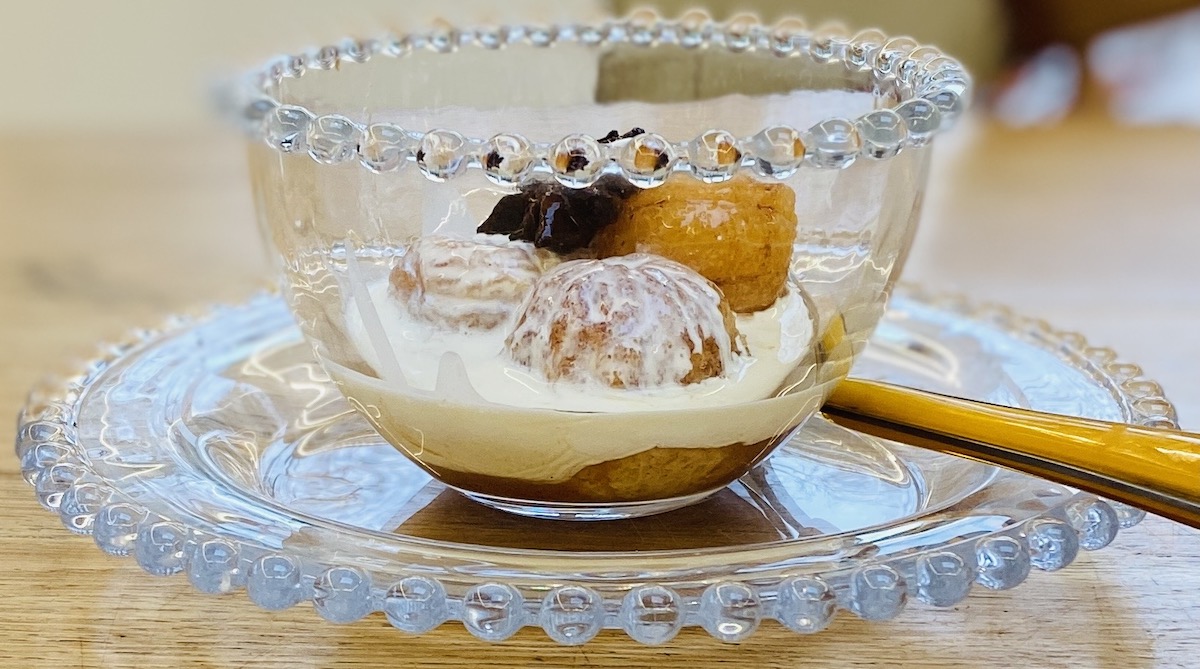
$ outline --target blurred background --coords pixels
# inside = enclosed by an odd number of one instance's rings
[[[617,0],[508,0],[363,0],[335,3],[324,0],[129,0],[101,3],[72,0],[8,3],[0,32],[9,59],[0,92],[0,302],[9,323],[0,334],[8,368],[0,398],[3,412],[15,411],[26,386],[70,354],[87,354],[90,343],[157,320],[168,311],[243,297],[268,282],[264,255],[256,232],[240,139],[211,118],[206,86],[221,72],[256,65],[271,55],[358,35],[426,27],[439,18],[461,23],[580,21],[651,5],[670,17],[695,4],[692,0],[648,2]],[[813,26],[836,19],[854,30],[872,26],[937,45],[969,65],[979,84],[976,109],[940,147],[923,225],[905,277],[940,290],[965,292],[978,301],[995,300],[1085,334],[1144,365],[1178,404],[1185,424],[1200,428],[1200,290],[1200,67],[1200,6],[1183,0],[1101,2],[1079,0],[862,0],[853,3],[830,0],[711,1],[707,8],[717,19],[750,10],[766,21],[801,13]]]
[[[672,17],[698,4],[695,0],[573,0],[567,3],[542,0],[406,0],[356,0],[337,4],[319,0],[206,0],[126,0],[98,3],[75,0],[42,0],[9,5],[0,35],[14,64],[5,75],[5,104],[0,106],[0,128],[21,131],[159,127],[172,129],[209,120],[202,83],[221,68],[256,64],[276,52],[288,52],[347,36],[424,28],[437,19],[491,23],[509,21],[563,22],[612,14],[623,15],[638,7],[651,6]],[[718,20],[749,11],[770,23],[790,14],[800,14],[813,26],[838,20],[853,30],[877,26],[890,35],[910,35],[924,43],[936,44],[968,65],[979,81],[1012,85],[1022,64],[1032,64],[1039,72],[1021,98],[1030,109],[1001,108],[1015,119],[1029,123],[1041,108],[1068,103],[1083,82],[1081,58],[1092,56],[1089,80],[1102,84],[1118,106],[1133,104],[1123,98],[1156,85],[1155,77],[1175,78],[1191,70],[1200,42],[1197,14],[1190,15],[1191,33],[1163,24],[1158,32],[1107,39],[1109,31],[1162,17],[1184,29],[1195,0],[1142,0],[1135,2],[1072,0],[863,0],[712,0],[706,7]],[[1200,121],[1200,87],[1194,77],[1188,94],[1158,100],[1153,110],[1124,110],[1146,121]],[[1057,102],[1042,98],[1036,110],[1028,96],[1052,91],[1062,94]],[[1150,44],[1152,53],[1133,53],[1135,46]]]

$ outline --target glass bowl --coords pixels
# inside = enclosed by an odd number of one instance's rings
[[[433,477],[492,507],[532,516],[577,519],[623,518],[661,512],[699,501],[734,481],[781,444],[819,407],[865,345],[905,259],[920,212],[932,140],[964,107],[970,82],[958,62],[906,38],[834,30],[809,32],[795,19],[768,28],[742,17],[719,25],[696,13],[671,22],[641,12],[629,19],[597,25],[457,30],[352,42],[278,59],[251,75],[235,107],[250,134],[250,161],[259,219],[282,262],[284,292],[301,329],[349,402],[383,437]]]

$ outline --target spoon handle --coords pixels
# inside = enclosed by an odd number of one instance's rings
[[[885,383],[850,378],[838,385],[822,411],[837,424],[874,436],[952,454],[1038,476],[1131,505],[1193,527],[1200,527],[1200,435],[1165,429],[1151,428],[1037,412],[951,397]]]

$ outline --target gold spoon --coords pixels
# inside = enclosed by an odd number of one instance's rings
[[[1043,413],[951,397],[885,383],[851,378],[840,383],[822,410],[827,417],[842,426],[875,436],[1005,467],[1101,495],[1193,527],[1200,527],[1200,435],[1196,434]]]

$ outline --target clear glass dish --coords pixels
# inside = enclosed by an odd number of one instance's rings
[[[1079,550],[1101,549],[1143,514],[1045,481],[848,432],[816,417],[746,476],[702,503],[660,515],[601,523],[564,523],[507,515],[472,503],[436,481],[384,441],[348,403],[314,358],[281,299],[268,296],[191,321],[176,320],[160,331],[140,331],[75,377],[36,389],[20,419],[16,454],[41,503],[72,532],[89,535],[109,555],[131,555],[150,575],[184,574],[202,593],[221,594],[242,590],[259,606],[276,610],[310,600],[323,619],[344,624],[380,610],[401,631],[420,634],[453,619],[481,639],[499,642],[523,626],[540,626],[557,643],[584,643],[602,628],[620,628],[641,643],[666,643],[683,626],[701,626],[722,641],[741,641],[770,619],[801,633],[821,631],[841,608],[869,621],[892,618],[909,605],[950,607],[963,599],[974,585],[1001,590],[1020,584],[1032,568],[1053,571],[1070,564]],[[1016,406],[1147,425],[1174,426],[1174,412],[1158,387],[1106,349],[1092,348],[1080,337],[998,310],[903,293],[897,296],[853,374]]]
[[[277,59],[252,75],[241,107],[251,138],[250,159],[260,221],[282,260],[287,298],[302,330],[347,398],[394,446],[436,478],[493,507],[544,518],[599,519],[645,515],[692,504],[724,488],[786,441],[846,374],[884,310],[919,216],[933,137],[961,112],[970,83],[958,63],[930,47],[878,33],[810,32],[794,19],[769,28],[743,19],[718,25],[695,13],[675,22],[643,14],[601,25],[458,30],[358,41]]]

